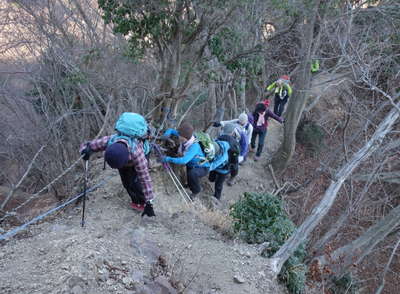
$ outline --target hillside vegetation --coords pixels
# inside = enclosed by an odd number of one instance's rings
[[[251,153],[232,186],[225,185],[220,202],[213,200],[214,186],[204,178],[202,196],[187,206],[153,152],[151,176],[156,190],[155,218],[142,218],[129,208],[128,199],[117,174],[109,168],[103,171],[102,153],[91,157],[89,187],[108,178],[107,183],[88,194],[86,227],[79,227],[81,208],[74,202],[0,242],[0,291],[4,293],[223,293],[396,293],[399,286],[399,247],[400,116],[400,4],[395,0],[331,0],[228,0],[127,1],[119,0],[58,0],[50,1],[0,0],[0,231],[1,237],[81,192],[83,188],[84,166],[78,152],[81,142],[113,133],[115,120],[125,111],[141,113],[159,133],[186,120],[215,137],[218,130],[210,125],[217,117],[228,120],[253,111],[257,102],[270,99],[270,110],[274,109],[274,95],[265,88],[284,75],[288,75],[293,92],[286,105],[283,125],[270,118],[264,151],[257,162]]]

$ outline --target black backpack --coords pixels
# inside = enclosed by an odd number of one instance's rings
[[[218,137],[218,140],[228,142],[230,146],[230,148],[228,151],[228,164],[230,165],[234,165],[238,164],[238,160],[240,153],[240,146],[238,141],[231,136],[227,135],[222,135]]]

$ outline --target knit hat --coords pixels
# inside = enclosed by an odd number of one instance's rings
[[[188,141],[193,135],[194,129],[192,125],[188,122],[182,122],[178,128],[177,130],[179,134],[179,136],[186,138]]]
[[[267,107],[269,107],[270,103],[271,102],[267,99],[265,99],[265,101],[264,99],[262,103]]]
[[[232,135],[236,128],[235,124],[231,123],[227,123],[227,125],[226,123],[222,129],[222,135]]]
[[[290,82],[290,77],[287,75],[283,75],[278,79],[280,79],[286,82]]]
[[[279,83],[289,84],[290,82],[290,77],[287,75],[283,75],[276,81]]]
[[[111,168],[121,168],[128,162],[129,158],[129,152],[128,148],[124,143],[120,142],[116,142],[108,146],[106,149],[104,157],[106,162],[108,163]]]
[[[238,120],[241,125],[246,125],[248,122],[248,118],[247,114],[243,112],[243,113],[240,114]]]
[[[264,103],[257,103],[255,108],[255,112],[260,113],[265,112],[267,107],[266,106]]]

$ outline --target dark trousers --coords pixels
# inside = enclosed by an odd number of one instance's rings
[[[210,182],[215,182],[215,188],[214,197],[218,199],[222,198],[221,197],[222,192],[223,188],[223,184],[228,174],[223,174],[216,171],[212,171],[211,173],[210,171],[209,178]]]
[[[232,163],[234,164],[230,164],[229,169],[231,177],[231,179],[232,179],[238,175],[239,169],[239,164],[237,163]]]
[[[139,181],[136,171],[134,167],[128,166],[129,167],[125,167],[118,169],[121,179],[122,183],[124,187],[127,191],[133,203],[138,204],[144,204],[145,202],[145,198],[142,187]]]
[[[280,94],[275,94],[274,103],[274,113],[279,116],[281,116],[284,110],[286,104],[288,100],[288,96],[285,96],[284,99],[281,99],[279,95]]]
[[[267,133],[267,130],[254,129],[253,132],[251,140],[251,147],[255,149],[255,145],[257,136],[259,136],[258,143],[257,151],[256,152],[256,156],[260,156],[263,150],[265,138]]]
[[[198,194],[201,190],[200,182],[200,178],[206,176],[208,172],[208,168],[202,167],[197,167],[191,168],[187,167],[187,177],[188,185],[190,189],[193,194]]]

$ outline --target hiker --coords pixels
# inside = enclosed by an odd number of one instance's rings
[[[226,123],[223,128],[221,134],[217,139],[217,141],[226,141],[229,145],[228,156],[228,160],[214,170],[210,172],[209,177],[210,182],[215,182],[215,188],[214,197],[219,200],[220,200],[222,194],[223,184],[229,173],[231,178],[227,181],[228,186],[232,186],[232,182],[235,177],[238,173],[239,167],[239,160],[240,148],[239,144],[235,138],[234,139],[234,134],[237,128],[235,124],[231,123]]]
[[[239,115],[238,119],[229,120],[229,121],[214,122],[213,125],[214,127],[218,127],[222,126],[223,127],[228,124],[234,124],[236,131],[233,135],[239,141],[240,147],[239,163],[244,162],[248,154],[250,144],[253,131],[253,127],[249,120],[248,115],[244,112]]]
[[[190,196],[193,201],[201,191],[200,178],[206,176],[208,173],[210,165],[209,162],[203,160],[205,155],[198,141],[194,135],[194,127],[188,122],[182,122],[178,129],[167,129],[163,135],[164,136],[168,137],[173,135],[178,136],[181,144],[179,152],[183,155],[179,157],[164,156],[162,160],[164,162],[168,162],[182,165],[186,165],[187,171],[187,180],[189,188],[192,193]]]
[[[269,101],[265,100],[264,102],[258,103],[256,105],[255,110],[253,113],[254,122],[253,120],[253,132],[251,140],[251,151],[254,151],[257,137],[258,135],[258,145],[254,159],[256,162],[260,158],[261,152],[262,154],[265,139],[267,132],[268,122],[269,116],[281,123],[283,123],[284,119],[276,115],[268,109]]]
[[[318,59],[316,59],[312,61],[311,66],[311,73],[313,74],[318,72],[320,68],[320,64]]]
[[[279,78],[279,79],[268,86],[267,89],[268,92],[274,92],[275,96],[274,101],[274,112],[277,116],[281,116],[284,111],[285,105],[292,94],[292,89],[290,85],[290,79],[288,75],[284,75]]]
[[[149,152],[149,147],[148,143],[142,139],[147,133],[148,127],[144,117],[136,113],[125,112],[118,119],[115,126],[117,133],[113,135],[104,137],[87,142],[81,145],[80,152],[83,156],[83,160],[89,160],[90,156],[93,152],[105,151],[104,156],[105,161],[112,169],[118,169],[123,186],[127,191],[132,201],[130,206],[136,210],[142,212],[142,216],[146,215],[150,217],[155,216],[152,203],[154,197],[153,192],[152,181],[149,172],[146,156]]]

